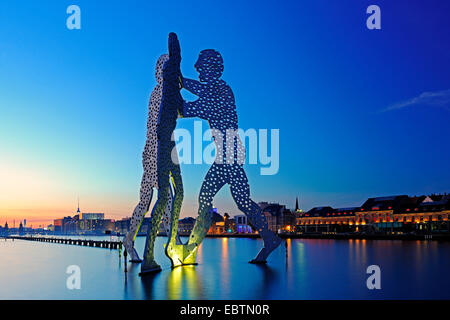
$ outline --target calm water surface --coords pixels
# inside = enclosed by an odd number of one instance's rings
[[[142,278],[138,276],[140,269],[138,264],[128,264],[128,273],[124,274],[124,264],[117,250],[24,241],[0,240],[0,299],[450,299],[450,244],[427,241],[305,240],[307,239],[289,240],[272,254],[266,266],[248,264],[262,246],[262,240],[246,239],[206,238],[199,250],[197,266],[178,267],[171,271],[169,260],[165,257],[162,246],[166,238],[158,237],[156,244],[157,249],[156,258],[163,268],[162,272]],[[379,265],[381,269],[381,290],[368,290],[366,286],[366,267],[373,264]],[[78,265],[81,269],[81,290],[68,290],[66,286],[66,268],[70,265]],[[137,250],[142,253],[145,242],[144,236],[136,239]]]

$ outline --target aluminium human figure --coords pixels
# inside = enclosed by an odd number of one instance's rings
[[[180,264],[194,264],[198,247],[204,238],[212,223],[212,202],[214,197],[225,184],[229,184],[232,197],[240,210],[247,216],[249,223],[263,238],[264,246],[255,258],[249,262],[254,263],[264,263],[271,252],[280,245],[281,239],[268,228],[267,221],[259,206],[250,197],[250,187],[243,166],[245,158],[245,150],[237,134],[238,124],[234,95],[230,87],[220,78],[224,69],[222,55],[214,49],[208,49],[200,52],[199,58],[194,66],[199,74],[199,81],[183,78],[182,82],[184,88],[199,98],[192,102],[184,102],[183,111],[183,117],[198,117],[208,121],[216,145],[216,158],[206,175],[200,190],[198,216],[188,241],[184,247],[183,258]]]
[[[176,125],[177,118],[182,114],[183,102],[180,92],[181,88],[180,81],[180,66],[181,58],[179,42],[175,33],[169,33],[169,59],[164,62],[162,74],[162,88],[160,109],[158,115],[156,131],[157,137],[157,170],[158,198],[152,211],[151,218],[151,224],[148,229],[145,250],[144,258],[141,265],[141,275],[149,272],[160,271],[161,267],[156,262],[154,258],[154,245],[163,214],[168,204],[168,198],[170,195],[170,180],[172,183],[174,193],[168,238],[168,242],[165,249],[165,253],[172,260],[172,266],[174,266],[177,257],[172,250],[172,244],[176,245],[178,222],[183,196],[183,187],[180,168],[178,158],[172,156],[172,150],[176,150],[175,142],[171,138]]]
[[[169,55],[163,54],[158,58],[155,69],[155,76],[157,83],[150,96],[148,108],[147,131],[147,137],[142,157],[142,162],[144,171],[141,182],[140,195],[140,201],[134,210],[131,218],[129,230],[125,236],[123,241],[125,249],[129,253],[131,262],[142,262],[134,246],[134,241],[145,217],[149,209],[153,195],[153,188],[158,189],[157,172],[157,153],[158,148],[157,129],[158,115],[159,117],[162,94],[163,70],[164,63],[169,60]],[[162,221],[167,235],[169,235],[171,208],[172,210],[172,199],[173,195],[171,187],[169,188],[168,201]]]

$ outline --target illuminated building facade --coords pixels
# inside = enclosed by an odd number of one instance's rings
[[[195,219],[191,217],[187,217],[180,220],[179,219],[178,228],[178,232],[180,236],[189,236],[193,228],[195,223]]]
[[[290,210],[286,209],[286,205],[281,205],[277,203],[260,202],[258,204],[266,217],[268,225],[268,227],[272,232],[277,233],[293,230],[296,222],[296,214]],[[298,205],[298,199],[296,199],[296,208]]]
[[[236,226],[236,231],[238,234],[247,233],[254,233],[250,225],[248,224],[247,217],[246,215],[237,215],[235,216]]]
[[[57,233],[63,233],[61,234],[67,233],[66,228],[66,227],[69,228],[69,224],[72,219],[70,216],[68,216],[63,218],[57,219],[55,219],[53,224],[54,226],[54,232]]]
[[[231,218],[229,214],[227,213],[225,213],[224,216],[224,221],[225,233],[235,233],[236,231],[236,223],[234,218]]]
[[[53,224],[54,232],[64,234],[101,234],[106,232],[104,231],[111,231],[115,230],[115,224],[114,220],[108,219],[104,219],[104,213],[81,213],[78,208],[77,212],[80,212],[71,218],[70,216],[54,220]]]
[[[404,195],[386,197],[370,198],[360,207],[334,209],[330,207],[316,207],[307,212],[298,215],[295,231],[301,233],[331,233],[354,232],[395,234],[412,233],[449,232],[450,197],[447,195],[438,195],[414,197],[410,197]]]
[[[80,213],[80,220],[103,220],[104,218],[104,213]]]
[[[83,232],[94,233],[103,233],[106,231],[110,231],[114,230],[114,221],[110,219],[82,219],[78,220],[78,226],[79,231]]]
[[[114,229],[117,233],[122,234],[126,234],[130,228],[130,224],[131,218],[124,218],[120,220],[116,220],[114,224]]]
[[[218,213],[216,208],[213,208],[212,217],[212,223],[208,231],[208,234],[215,234],[213,235],[223,234],[225,231],[225,219]]]

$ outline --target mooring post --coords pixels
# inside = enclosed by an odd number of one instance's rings
[[[125,248],[124,251],[124,258],[125,268],[124,272],[127,273],[127,252]]]
[[[285,239],[285,246],[286,260],[286,266],[288,262],[288,247],[287,240],[289,239]]]

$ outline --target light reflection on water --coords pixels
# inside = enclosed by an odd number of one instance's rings
[[[207,238],[198,251],[198,265],[171,269],[169,260],[164,256],[163,249],[165,238],[158,238],[156,242],[156,258],[163,268],[162,272],[142,278],[138,276],[140,265],[128,263],[128,273],[124,274],[124,263],[117,250],[25,241],[0,240],[0,299],[450,299],[450,277],[448,273],[450,265],[450,244],[427,241],[309,240],[289,239],[272,254],[267,265],[254,265],[248,263],[257,253],[262,245],[261,240],[229,238]],[[82,274],[82,290],[67,290],[66,285],[66,267],[74,264],[80,266]],[[372,264],[379,265],[382,273],[381,290],[367,290],[366,285],[366,267]],[[137,250],[142,253],[146,238],[138,236],[136,243]],[[107,241],[111,237],[101,237]]]

